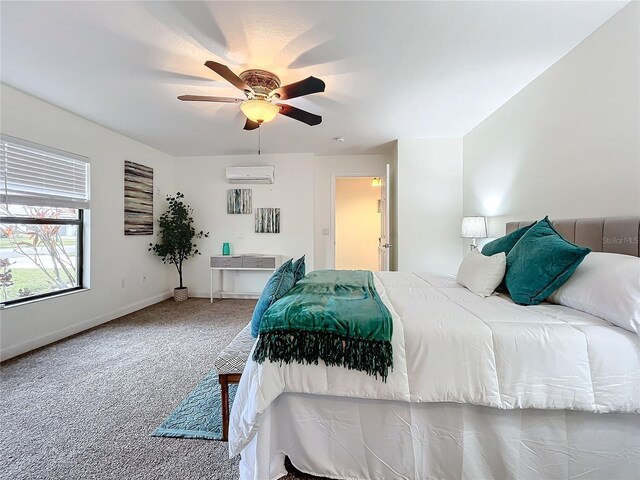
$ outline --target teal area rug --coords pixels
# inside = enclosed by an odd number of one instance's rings
[[[161,425],[152,432],[151,436],[197,439],[218,440],[222,439],[221,392],[218,380],[218,373],[213,368],[174,410]],[[235,397],[237,384],[229,384],[229,400],[231,405]]]

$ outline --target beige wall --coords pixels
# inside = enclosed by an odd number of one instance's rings
[[[539,219],[548,214],[551,218],[587,217],[637,215],[640,209],[640,3],[631,2],[570,52],[464,137],[464,215],[488,215],[489,219],[489,235],[494,237],[504,234],[505,222],[510,220]]]
[[[336,178],[335,200],[336,244],[336,269],[362,269],[378,271],[378,239],[380,235],[380,227],[381,217],[378,211],[378,201],[380,197],[380,187],[371,187],[372,177]]]

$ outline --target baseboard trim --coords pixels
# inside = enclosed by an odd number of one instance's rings
[[[260,296],[245,294],[234,294],[234,296],[230,296],[233,294],[229,294],[223,298],[228,299],[246,299],[257,300]],[[189,298],[205,298],[210,299],[210,292],[193,292],[189,291]],[[215,300],[220,298],[214,295],[214,300]]]
[[[142,301],[134,303],[111,312],[94,317],[92,319],[74,324],[57,331],[47,333],[20,343],[6,347],[0,350],[0,361],[6,360],[63,339],[128,314],[162,301],[173,297],[173,292],[167,292],[150,297]]]
[[[190,289],[189,294],[189,298],[210,298],[210,293],[208,292],[203,292],[191,291]]]

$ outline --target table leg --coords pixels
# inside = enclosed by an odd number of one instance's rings
[[[221,388],[221,392],[222,426],[222,440],[227,442],[228,438],[229,418],[229,403],[228,386],[227,375],[219,375],[219,383]]]

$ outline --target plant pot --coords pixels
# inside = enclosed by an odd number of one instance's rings
[[[174,288],[174,301],[179,302],[186,301],[188,298],[188,288],[186,287],[176,287],[178,288]]]

